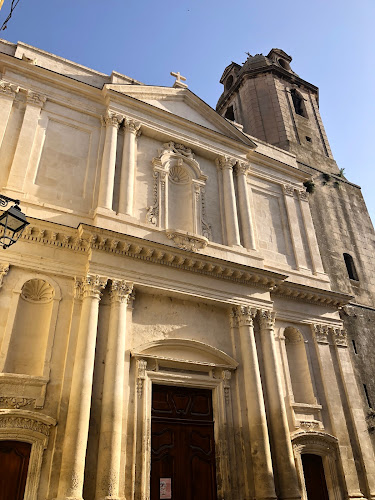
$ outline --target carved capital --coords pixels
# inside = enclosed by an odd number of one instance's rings
[[[0,266],[0,288],[2,287],[4,278],[7,274],[9,270],[9,263],[1,263]]]
[[[272,329],[274,328],[275,320],[275,312],[265,309],[260,309],[258,312],[259,316],[259,320],[260,328],[263,329]]]
[[[245,175],[246,176],[250,170],[250,165],[248,162],[242,161],[238,161],[236,166],[236,170],[237,176],[241,175]]]
[[[299,198],[301,201],[305,201],[308,202],[308,197],[307,193],[304,189],[302,190],[298,190],[298,194]]]
[[[246,326],[253,327],[253,320],[256,316],[257,312],[257,309],[249,306],[239,306],[237,307],[238,315],[238,324],[241,328],[241,326]]]
[[[233,307],[230,312],[230,323],[232,328],[237,328],[239,325],[239,311],[238,309],[240,306],[236,307]]]
[[[121,303],[128,302],[133,289],[133,284],[125,281],[126,280],[113,280],[111,286],[110,290],[110,294],[111,302],[117,302]]]
[[[343,328],[337,327],[330,327],[329,330],[331,333],[334,343],[338,346],[347,347],[347,333]]]
[[[101,295],[101,290],[105,287],[107,282],[107,278],[104,278],[97,275],[88,275],[82,279],[76,278],[75,285],[75,297],[78,299],[83,299],[89,297],[94,298],[100,301]]]
[[[120,125],[124,118],[122,115],[109,111],[108,110],[104,116],[102,116],[102,124],[106,126],[112,126],[117,128],[118,129]]]
[[[221,156],[216,159],[215,161],[218,168],[222,169],[226,169],[233,170],[234,165],[235,165],[237,160],[228,156],[224,155],[226,156]]]
[[[40,107],[44,107],[43,106],[47,99],[44,95],[28,90],[26,96],[26,100],[27,104],[29,104]]]
[[[15,85],[5,81],[0,81],[0,95],[3,96],[10,97],[8,98],[14,99],[16,94],[19,90],[19,87]]]
[[[141,133],[140,128],[141,130],[141,124],[138,122],[129,118],[125,118],[124,123],[124,127],[126,131],[135,134],[137,137],[142,134]]]
[[[327,325],[318,324],[314,324],[313,327],[315,336],[318,343],[324,344],[328,344],[329,342],[328,336],[329,332],[329,329]]]
[[[289,196],[294,197],[294,186],[290,184],[284,184],[283,187],[283,191],[285,195]]]

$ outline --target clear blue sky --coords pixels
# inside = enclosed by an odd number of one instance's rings
[[[375,90],[374,39],[375,0],[358,0],[354,2],[346,0],[268,0],[261,1],[230,0],[21,0],[7,28],[0,36],[13,42],[21,41],[106,73],[115,70],[148,84],[171,86],[173,81],[169,71],[179,71],[188,78],[189,88],[214,108],[222,89],[219,80],[225,67],[232,61],[243,63],[246,58],[245,52],[267,54],[272,47],[281,48],[293,57],[292,68],[304,79],[320,87],[320,109],[335,158],[349,180],[361,186],[373,221],[375,221],[375,171],[374,167],[375,121]],[[11,0],[5,0],[0,16],[1,24],[8,12]]]

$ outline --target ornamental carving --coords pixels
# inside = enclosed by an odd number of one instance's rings
[[[118,302],[122,303],[126,302],[127,303],[132,292],[133,288],[133,284],[122,280],[113,280],[111,286],[109,294],[110,294],[111,302]]]
[[[300,424],[299,424],[302,429],[308,432],[314,431],[320,428],[320,426],[319,422],[313,421],[300,421]]]
[[[189,175],[187,171],[183,166],[183,164],[182,160],[175,165],[170,168],[169,173],[169,180],[172,182],[180,184],[186,184],[190,182],[191,181],[191,177]]]
[[[230,404],[230,382],[232,375],[231,371],[229,370],[223,370],[222,373],[223,387],[224,393],[224,397],[226,404]]]
[[[43,107],[43,106],[47,99],[44,95],[28,90],[26,96],[26,103],[31,104],[36,106]]]
[[[123,120],[124,118],[122,115],[109,111],[108,110],[104,116],[102,116],[102,124],[106,126],[112,126],[117,128],[118,129],[120,124]]]
[[[105,287],[107,282],[107,278],[101,277],[97,275],[89,275],[83,278],[76,278],[75,289],[75,297],[78,299],[82,299],[88,297],[95,298],[100,300],[101,296],[101,292]]]
[[[246,326],[253,327],[253,320],[256,316],[257,312],[257,309],[249,306],[239,306],[237,307],[238,315],[238,325],[241,326]]]
[[[200,191],[201,203],[202,211],[201,209],[202,216],[201,220],[202,230],[202,235],[209,240],[213,239],[212,238],[212,225],[207,222],[206,211],[205,191],[204,187],[201,187]]]
[[[314,328],[314,331],[317,342],[323,344],[328,344],[329,342],[328,336],[329,332],[328,326],[326,325],[319,324],[315,324],[313,328]]]
[[[0,404],[6,407],[6,408],[19,409],[23,407],[31,405],[35,403],[35,399],[33,398],[11,397],[7,397],[1,396],[0,399]]]
[[[160,175],[158,171],[154,171],[153,176],[154,181],[153,190],[153,205],[148,207],[146,217],[146,222],[150,223],[156,226],[158,224],[159,216],[159,200],[158,193],[159,179],[159,175]]]
[[[194,159],[194,155],[193,151],[189,148],[181,144],[172,142],[171,140],[171,142],[163,144],[163,149],[159,151],[160,155],[160,156],[166,153],[173,153],[179,155],[181,155],[187,158],[191,158]]]
[[[31,279],[24,283],[21,293],[22,298],[30,302],[41,303],[48,303],[52,301],[54,297],[54,289],[49,283],[44,280],[40,279]]]
[[[145,382],[146,377],[147,361],[143,359],[138,359],[137,362],[137,393],[139,398],[141,398],[143,394],[144,380]]]
[[[302,201],[308,201],[308,196],[306,191],[304,190],[299,190],[298,193],[299,199]]]
[[[33,431],[44,435],[45,436],[49,436],[49,425],[31,418],[23,417],[24,416],[6,415],[0,414],[0,429],[24,429]]]
[[[347,333],[343,328],[337,327],[338,328],[332,327],[330,330],[334,341],[336,345],[344,347],[347,347]]]
[[[250,170],[250,165],[248,162],[242,161],[238,161],[236,167],[236,171],[237,175],[247,175]]]
[[[0,81],[0,95],[6,96],[14,99],[15,95],[19,90],[19,87],[13,84],[9,83],[5,81]]]
[[[294,186],[293,186],[289,184],[284,184],[283,187],[283,191],[285,195],[294,197]]]
[[[0,266],[0,288],[2,287],[3,283],[3,281],[9,270],[9,263],[1,263]]]
[[[272,329],[274,328],[275,320],[275,312],[265,309],[260,309],[259,312],[259,322],[261,329]]]
[[[239,306],[231,309],[230,314],[230,323],[232,328],[237,328],[239,325],[239,307],[241,306]]]
[[[183,250],[191,251],[196,252],[205,248],[208,243],[208,239],[202,236],[194,235],[189,233],[189,234],[175,230],[166,230],[167,238],[173,240],[177,247]]]
[[[232,170],[234,165],[235,165],[237,160],[228,156],[224,155],[219,157],[215,160],[217,167],[221,169],[228,169]]]
[[[129,118],[125,118],[124,121],[124,126],[125,130],[135,134],[138,138],[141,134],[141,130],[140,132],[141,125],[140,123],[136,121]]]

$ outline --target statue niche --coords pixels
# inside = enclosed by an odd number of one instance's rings
[[[205,185],[207,178],[201,171],[198,163],[195,159],[192,150],[180,144],[171,142],[164,144],[157,157],[153,159],[154,193],[153,205],[147,210],[147,222],[165,230],[168,238],[173,240],[178,247],[188,250],[196,251],[205,247],[211,237],[211,228],[205,219]]]

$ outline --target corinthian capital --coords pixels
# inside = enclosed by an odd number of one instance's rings
[[[328,326],[326,325],[318,324],[314,324],[313,327],[315,336],[318,343],[324,344],[328,344],[329,342],[328,336],[329,332]]]
[[[125,281],[126,280],[113,280],[111,285],[110,294],[111,302],[127,303],[132,292],[133,288],[133,284]]]
[[[331,327],[329,329],[332,335],[334,341],[336,345],[344,347],[347,347],[347,333],[343,328],[337,327]]]
[[[238,161],[236,167],[236,171],[237,175],[247,175],[247,174],[250,170],[250,165],[248,162],[242,161]]]
[[[78,299],[83,299],[87,297],[95,298],[100,300],[101,296],[101,290],[105,287],[107,282],[107,278],[101,277],[97,275],[88,275],[81,279],[76,277],[75,286],[75,297]]]
[[[225,155],[221,156],[216,159],[216,164],[218,168],[223,169],[228,169],[232,170],[236,162],[236,159],[230,157]]]
[[[124,119],[122,115],[109,111],[107,111],[105,115],[102,118],[102,124],[106,126],[112,126],[117,128],[118,129],[120,124],[123,120]]]
[[[257,309],[249,306],[239,306],[237,307],[238,315],[238,322],[239,326],[247,326],[252,327],[253,325],[253,320],[255,317],[257,313]]]
[[[29,104],[40,107],[44,107],[43,106],[47,99],[44,95],[28,90],[26,96],[26,100],[27,104]]]
[[[138,122],[134,120],[129,118],[125,118],[124,123],[125,130],[135,134],[135,135],[139,136],[141,132],[140,133],[141,124]]]
[[[13,84],[9,83],[5,81],[0,81],[0,95],[8,97],[12,99],[16,98],[15,97],[15,94],[19,91],[19,87]]]
[[[275,320],[275,312],[265,309],[260,309],[259,312],[259,322],[261,329],[272,329],[274,328]]]

